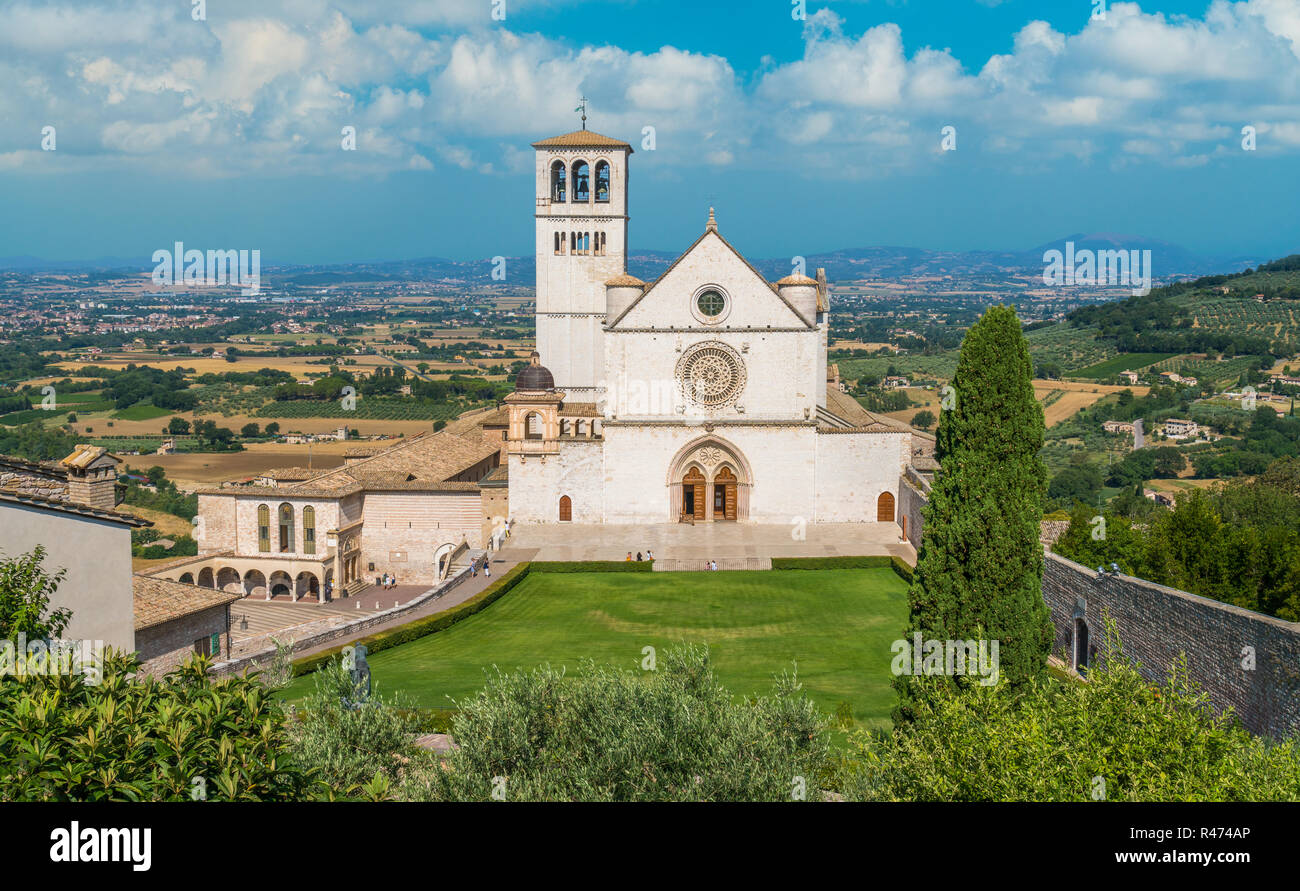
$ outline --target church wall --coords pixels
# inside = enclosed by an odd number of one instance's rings
[[[545,461],[536,456],[526,457],[511,455],[509,470],[509,506],[511,519],[523,523],[554,523],[559,521],[559,498],[567,494],[572,501],[573,523],[599,523],[604,521],[604,498],[605,474],[601,442],[561,441],[559,455],[548,456]]]
[[[877,501],[883,491],[894,495],[896,523],[900,504],[899,480],[910,456],[911,438],[907,433],[836,433],[816,435],[816,522],[877,522]]]
[[[668,476],[673,459],[683,447],[707,435],[702,426],[621,426],[605,424],[605,446],[607,523],[674,522]],[[743,454],[754,476],[748,494],[748,521],[787,524],[800,517],[812,520],[814,507],[813,428],[785,426],[716,427],[714,435]]]
[[[606,404],[622,419],[680,417],[674,406],[682,401],[677,392],[676,367],[686,350],[701,342],[720,341],[737,352],[745,368],[745,385],[735,402],[712,410],[692,405],[687,406],[693,417],[722,420],[743,419],[802,419],[815,413],[818,397],[817,376],[824,376],[824,368],[819,369],[818,331],[783,332],[699,328],[689,333],[665,332],[607,332],[605,336],[606,366],[604,377]]]
[[[471,548],[482,548],[482,504],[479,492],[409,492],[369,492],[365,497],[361,547],[361,574],[368,579],[389,572],[397,577],[399,584],[430,584],[436,581],[435,553],[445,543],[458,544],[465,539]]]

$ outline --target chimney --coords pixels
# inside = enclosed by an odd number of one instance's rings
[[[117,458],[102,448],[83,444],[61,462],[68,470],[68,500],[103,510],[112,510],[116,505]]]

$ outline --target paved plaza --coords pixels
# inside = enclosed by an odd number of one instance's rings
[[[913,545],[901,539],[899,526],[893,523],[809,524],[805,526],[740,523],[591,525],[567,524],[515,525],[503,549],[503,554],[519,548],[536,549],[536,561],[594,561],[625,560],[628,553],[652,551],[657,560],[688,561],[786,557],[897,556],[911,563],[916,560]]]

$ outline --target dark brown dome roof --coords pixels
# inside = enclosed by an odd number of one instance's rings
[[[539,362],[539,355],[535,350],[530,357],[530,364],[520,371],[516,380],[516,390],[539,391],[547,391],[556,389],[552,373]]]

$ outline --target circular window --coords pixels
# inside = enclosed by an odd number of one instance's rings
[[[697,305],[702,315],[712,319],[721,314],[725,308],[726,303],[725,299],[718,291],[710,289],[700,294],[697,299]]]
[[[708,407],[717,407],[734,401],[743,389],[746,377],[745,366],[733,349],[720,342],[709,342],[692,347],[678,363],[677,372],[678,382],[684,396],[696,404]]]
[[[723,322],[729,314],[731,307],[731,301],[725,290],[715,284],[708,284],[699,288],[694,294],[691,300],[690,309],[693,316],[697,321],[706,325],[717,325]]]

